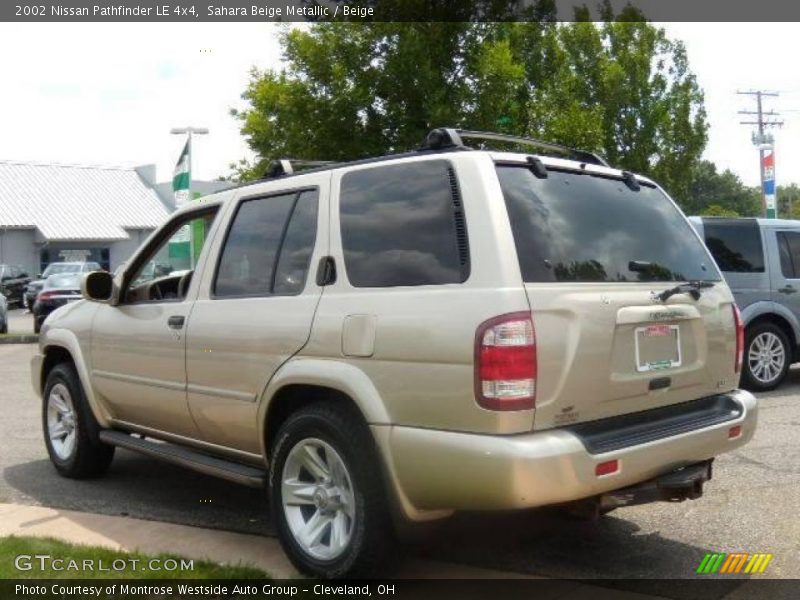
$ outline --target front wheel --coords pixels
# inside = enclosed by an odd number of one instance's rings
[[[775,388],[782,382],[786,375],[790,364],[791,350],[788,338],[782,329],[771,323],[763,322],[748,328],[743,360],[742,386],[753,391],[767,391]]]
[[[54,367],[47,377],[43,398],[43,424],[46,446],[52,463],[61,475],[71,478],[88,478],[100,476],[105,473],[113,458],[115,448],[101,442],[98,437],[99,426],[87,402],[78,376],[73,366],[67,362]]]
[[[300,571],[316,577],[331,578],[373,575],[389,566],[394,546],[394,534],[385,496],[375,445],[368,427],[359,416],[334,404],[320,403],[305,408],[291,416],[279,430],[272,455],[270,477],[270,497],[273,517],[282,546],[293,563]]]

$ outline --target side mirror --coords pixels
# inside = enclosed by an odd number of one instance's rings
[[[111,299],[113,292],[113,277],[108,273],[104,271],[95,271],[83,275],[81,282],[81,292],[83,297],[89,301],[100,302],[107,302]]]

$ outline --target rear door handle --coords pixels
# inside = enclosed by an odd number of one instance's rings
[[[794,286],[790,285],[778,289],[778,292],[786,294],[792,294],[797,292],[797,290]]]
[[[185,321],[185,316],[170,316],[168,319],[168,326],[172,329],[179,330],[183,328]]]

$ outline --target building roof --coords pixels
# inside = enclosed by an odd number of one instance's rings
[[[169,212],[152,187],[147,184],[133,168],[74,166],[0,161],[0,228],[37,228],[46,240],[116,240],[129,238],[125,229],[153,229],[165,220]]]

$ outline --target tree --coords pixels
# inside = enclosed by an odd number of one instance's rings
[[[715,164],[705,160],[699,162],[694,166],[687,194],[676,199],[687,214],[692,214],[714,216],[761,216],[761,204],[760,193],[758,189],[745,186],[737,175],[728,170],[718,174]]]
[[[244,163],[234,166],[240,178],[258,177],[269,160],[282,157],[344,160],[417,148],[430,128],[444,126],[499,131],[542,138],[602,153],[616,166],[651,175],[680,198],[688,192],[692,169],[705,145],[707,128],[702,94],[689,68],[683,44],[667,39],[664,31],[644,21],[641,14],[628,6],[615,18],[608,3],[603,7],[603,24],[588,22],[588,11],[578,10],[575,23],[557,23],[554,0],[541,0],[530,9],[535,19],[526,22],[316,23],[305,29],[284,30],[281,40],[285,65],[282,70],[254,71],[243,95],[249,106],[234,113],[249,144],[259,157],[255,165]]]

